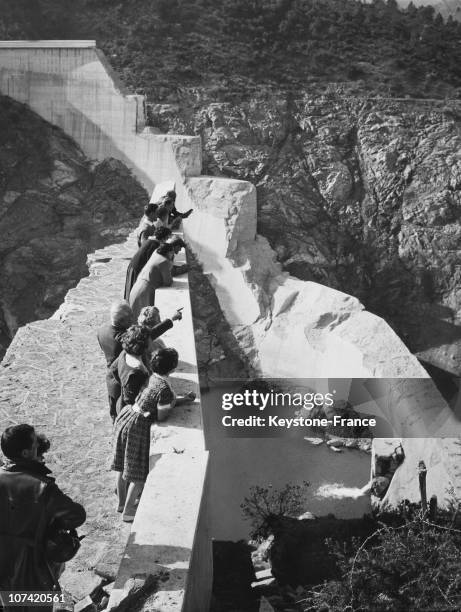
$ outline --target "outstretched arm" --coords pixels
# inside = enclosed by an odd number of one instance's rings
[[[164,319],[166,320],[162,321],[156,325],[151,329],[150,336],[151,340],[153,340],[159,337],[168,330],[172,328],[173,327],[173,323],[172,319]]]
[[[173,218],[178,218],[183,219],[188,218],[191,213],[193,212],[193,209],[192,208],[187,211],[188,212],[182,213],[180,212],[174,207],[170,214],[170,217]]]

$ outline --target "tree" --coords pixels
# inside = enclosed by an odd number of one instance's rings
[[[286,516],[299,515],[303,511],[305,503],[305,497],[309,483],[305,481],[302,485],[287,484],[283,489],[275,489],[270,485],[266,487],[256,486],[250,488],[250,494],[244,498],[244,502],[240,506],[246,519],[250,521],[252,528],[251,538],[266,537],[270,531],[270,526],[274,519]]]

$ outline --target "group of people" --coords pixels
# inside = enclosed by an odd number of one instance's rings
[[[170,385],[169,376],[177,367],[179,358],[177,350],[165,346],[160,336],[173,327],[174,322],[182,320],[181,308],[163,321],[155,304],[156,289],[171,286],[174,277],[187,271],[187,265],[175,265],[174,258],[186,245],[180,237],[174,237],[171,230],[193,211],[179,213],[175,207],[175,193],[170,191],[160,202],[147,204],[137,231],[138,247],[128,266],[125,283],[124,300],[113,304],[110,313],[110,321],[98,330],[98,340],[107,364],[106,380],[108,395],[109,412],[114,424],[112,469],[117,473],[116,488],[118,499],[117,508],[125,522],[132,522],[141,493],[149,471],[150,431],[151,423],[167,419],[172,408],[195,400],[195,393],[190,393],[178,398]]]
[[[172,285],[173,276],[187,272],[187,265],[174,265],[174,257],[185,245],[181,238],[173,236],[172,232],[192,211],[180,214],[175,207],[175,192],[169,192],[160,202],[147,204],[137,232],[138,248],[128,267],[123,300],[112,305],[109,323],[98,330],[98,340],[106,359],[109,412],[113,422],[113,454],[111,467],[116,473],[117,508],[125,522],[132,522],[149,469],[150,423],[166,420],[173,407],[195,401],[195,393],[177,397],[169,381],[169,375],[179,366],[177,350],[165,346],[160,336],[182,318],[181,308],[163,321],[155,304],[155,291],[160,287]],[[59,591],[59,575],[63,569],[62,561],[72,557],[56,552],[60,546],[74,551],[78,549],[76,529],[86,521],[85,509],[59,490],[45,463],[44,455],[50,448],[49,440],[27,424],[9,426],[0,437],[4,461],[0,460],[0,591]],[[21,608],[15,601],[14,610],[25,612],[31,608],[26,602]],[[54,605],[41,603],[41,609],[51,612]],[[0,602],[0,609],[9,610],[8,601]]]

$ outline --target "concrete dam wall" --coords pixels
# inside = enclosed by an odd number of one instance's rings
[[[282,272],[267,241],[256,233],[256,191],[249,182],[201,176],[201,147],[200,138],[158,134],[145,126],[144,97],[126,94],[93,41],[0,42],[0,92],[26,104],[46,120],[62,128],[90,157],[101,159],[112,156],[126,163],[149,191],[165,182],[176,184],[178,210],[195,209],[184,223],[184,234],[210,280],[235,337],[257,373],[265,377],[316,378],[387,378],[428,379],[426,372],[385,321],[366,311],[356,298],[315,283],[300,281]],[[210,457],[204,447],[202,427],[194,413],[183,422],[168,422],[152,443],[152,469],[123,555],[112,603],[123,599],[124,585],[129,577],[166,567],[170,577],[155,603],[163,610],[205,611],[211,587],[209,575],[211,537],[236,540],[249,533],[240,516],[239,506],[250,485],[308,480],[315,486],[334,481],[350,486],[362,486],[370,474],[370,461],[366,455],[335,456],[324,447],[286,443],[275,452],[272,440],[231,440],[208,446]],[[423,435],[425,419],[435,416],[439,435],[456,435],[460,426],[433,385],[427,397],[412,393],[408,386],[409,401],[383,407],[390,423],[408,423]],[[416,445],[411,439],[402,440],[407,456],[425,460],[428,466],[452,464],[456,440]],[[7,403],[24,381],[19,368],[11,379],[11,364],[27,347],[26,337],[37,325],[20,328],[6,356],[3,376],[9,381],[3,400]],[[369,509],[369,500],[333,503],[326,499],[312,502],[317,514],[334,512],[339,516],[360,516]],[[69,293],[72,317],[90,317],[93,330],[104,309],[85,299],[86,281],[81,281],[78,294]],[[134,249],[132,241],[111,265],[114,285],[122,286],[128,255]],[[190,287],[185,282],[162,292],[161,310],[177,303],[180,289],[181,306]],[[191,317],[181,332],[188,335],[187,361],[197,382],[195,353],[191,346],[193,331]],[[390,486],[388,500],[404,495],[399,469]],[[65,303],[49,325],[61,329],[68,319]],[[92,286],[104,281],[104,269],[93,264]],[[456,496],[460,480],[453,466],[451,485]],[[98,400],[104,405],[102,362]],[[205,411],[221,409],[202,398]],[[190,474],[191,478],[187,484],[181,474]],[[178,350],[184,339],[177,336]],[[41,373],[36,373],[36,382],[39,386]],[[179,514],[170,511],[172,502]]]

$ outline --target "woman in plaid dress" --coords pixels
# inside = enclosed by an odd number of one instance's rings
[[[180,398],[176,397],[166,377],[176,369],[178,362],[178,354],[176,350],[171,348],[162,348],[154,354],[151,361],[152,374],[147,385],[139,394],[135,404],[124,407],[116,419],[114,429],[114,454],[111,469],[117,472],[117,491],[119,500],[118,511],[123,512],[123,521],[133,522],[135,510],[135,501],[140,495],[149,472],[150,428],[152,422],[165,420],[174,406],[187,403],[195,399],[195,393],[190,393]]]

